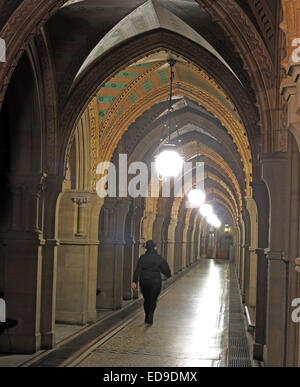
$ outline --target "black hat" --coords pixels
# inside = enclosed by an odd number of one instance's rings
[[[146,250],[151,250],[155,249],[156,245],[153,241],[154,240],[148,240],[145,244],[144,246]]]

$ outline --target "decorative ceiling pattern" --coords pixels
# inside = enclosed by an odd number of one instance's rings
[[[138,117],[155,104],[168,98],[170,73],[166,61],[161,60],[162,54],[157,54],[157,59],[150,57],[150,61],[143,60],[130,66],[119,72],[101,88],[91,103],[89,109],[92,118],[91,127],[93,131],[91,146],[98,155],[96,163],[110,160],[120,140],[129,127]],[[216,82],[209,77],[201,70],[179,58],[175,66],[174,91],[175,96],[186,96],[193,100],[210,112],[221,122],[233,139],[241,158],[246,178],[246,195],[251,196],[252,167],[250,147],[246,133],[241,120],[233,104]]]

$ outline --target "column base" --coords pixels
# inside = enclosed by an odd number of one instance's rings
[[[47,350],[51,349],[55,347],[56,339],[55,331],[51,331],[42,335],[41,348],[43,349],[47,349]]]
[[[264,345],[258,343],[254,343],[253,348],[253,359],[259,361],[263,361],[264,359]]]
[[[0,353],[7,353],[28,354],[32,354],[38,351],[41,347],[41,335],[39,334],[34,336],[32,335],[18,335],[10,333],[4,332],[0,337]]]

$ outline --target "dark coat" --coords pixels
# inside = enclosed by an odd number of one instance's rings
[[[141,283],[142,282],[161,282],[161,275],[160,273],[164,274],[167,278],[171,277],[171,272],[168,264],[166,260],[161,257],[155,250],[150,251],[146,253],[139,258],[133,277],[133,282],[137,283],[139,279]]]

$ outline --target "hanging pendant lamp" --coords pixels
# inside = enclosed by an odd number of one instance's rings
[[[170,74],[171,72],[170,81],[170,86],[169,105],[167,117],[168,125],[168,138],[167,143],[163,145],[160,153],[156,156],[155,160],[156,168],[158,175],[162,178],[175,177],[179,175],[183,168],[184,160],[176,150],[175,144],[170,143],[171,129],[170,114],[171,116],[173,101],[172,103],[173,91],[173,87],[174,73],[173,69],[176,62],[174,59],[169,59],[168,63],[170,66]]]

